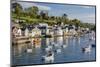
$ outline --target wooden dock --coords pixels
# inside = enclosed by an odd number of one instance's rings
[[[50,38],[50,37],[46,37],[40,36],[32,37],[20,36],[18,37],[16,37],[12,38],[12,43],[15,44],[16,44],[29,43],[31,43],[32,39],[37,38]],[[75,36],[73,35],[65,34],[67,35],[51,35],[51,38],[53,37],[57,37],[68,36]],[[76,37],[81,35],[75,35]]]
[[[12,42],[15,44],[28,43],[32,42],[31,41],[30,37],[20,36],[21,37],[17,37],[13,38]]]

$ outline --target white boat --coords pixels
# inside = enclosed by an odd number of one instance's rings
[[[54,53],[49,54],[51,55],[46,54],[48,55],[43,56],[43,61],[44,59],[45,63],[50,63],[54,62]]]
[[[87,46],[89,47],[82,48],[82,51],[86,53],[90,53],[91,51],[91,45]]]
[[[56,43],[52,42],[50,43],[53,45]]]
[[[61,53],[61,49],[57,49],[56,51],[57,53]]]
[[[45,48],[46,53],[47,52],[52,50],[52,46],[47,46],[49,47]]]
[[[47,47],[51,49],[54,47],[50,45]]]
[[[93,40],[95,40],[95,37],[90,38]]]
[[[64,44],[63,46],[62,44],[62,48],[66,48],[68,46]]]
[[[27,49],[27,53],[32,53],[32,49]]]
[[[59,47],[59,45],[55,43],[54,46],[55,47]]]

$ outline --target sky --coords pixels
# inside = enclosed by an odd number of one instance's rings
[[[20,3],[23,8],[27,8],[32,6],[36,6],[40,9],[38,10],[44,10],[48,11],[49,15],[52,16],[62,16],[64,13],[68,15],[68,18],[73,19],[77,18],[78,19],[85,23],[95,23],[95,7],[93,6],[79,5],[64,4],[59,4],[51,3],[47,3],[33,2],[17,2]]]

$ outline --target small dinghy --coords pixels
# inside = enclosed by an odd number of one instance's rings
[[[61,49],[58,49],[54,51],[57,53],[61,53]]]
[[[32,49],[27,49],[27,51],[26,49],[27,53],[32,53]]]
[[[95,37],[90,38],[93,40],[95,40]]]
[[[66,48],[68,46],[64,44],[63,46],[62,44],[62,48]]]
[[[52,42],[50,43],[53,45],[56,43]]]
[[[60,45],[58,44],[54,44],[54,47],[60,47]]]
[[[89,41],[94,40],[95,40],[95,37],[91,37],[89,40]]]
[[[42,56],[42,60],[44,60],[46,64],[47,63],[51,63],[54,62],[54,53],[51,51],[49,51],[48,54],[47,54],[44,56]]]
[[[91,51],[91,45],[87,46],[89,47],[82,48],[82,51],[86,53],[90,53]]]
[[[52,50],[52,46],[47,46],[49,47],[45,48],[46,53],[47,52]]]
[[[54,48],[50,45],[47,47],[51,49]]]

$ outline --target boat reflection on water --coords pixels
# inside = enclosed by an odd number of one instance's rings
[[[32,38],[32,42],[31,40],[32,45],[36,48],[40,48],[41,46],[41,38]]]
[[[45,38],[36,38],[32,39],[32,42],[30,43],[21,44],[13,45],[12,54],[13,58],[12,59],[12,64],[15,65],[20,65],[35,64],[43,64],[47,62],[48,61],[48,63],[56,63],[69,62],[86,61],[90,61],[95,60],[95,50],[96,48],[94,47],[95,41],[93,38],[90,42],[89,39],[91,39],[87,36],[89,35],[84,35],[80,37],[73,37],[67,36],[61,37]],[[90,53],[84,53],[82,52],[82,48],[86,49],[85,47],[89,46],[87,44],[93,45],[93,49],[92,47]],[[48,58],[49,60],[47,60]],[[45,60],[42,60],[43,59]]]

